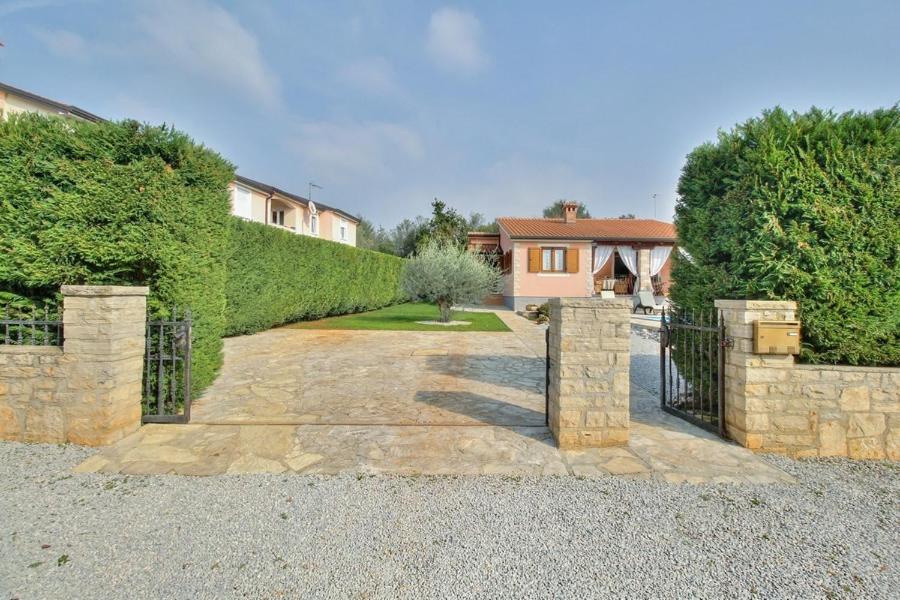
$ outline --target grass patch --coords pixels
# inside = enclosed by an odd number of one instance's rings
[[[451,319],[461,321],[470,321],[469,325],[447,326],[421,324],[416,321],[438,320],[439,312],[435,305],[420,303],[406,303],[368,312],[334,317],[313,321],[296,323],[286,326],[290,328],[307,329],[377,330],[445,331],[458,331],[507,332],[511,330],[494,313],[486,312],[454,311]]]

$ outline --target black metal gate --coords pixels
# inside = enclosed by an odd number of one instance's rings
[[[549,427],[549,408],[550,386],[550,370],[551,365],[550,350],[550,335],[549,324],[548,327],[545,331],[545,408],[545,425]]]
[[[192,328],[191,312],[187,309],[179,319],[178,309],[174,307],[169,319],[155,320],[148,320],[146,327],[146,344],[143,389],[142,423],[187,423],[190,419],[191,391],[191,362]]]
[[[661,408],[665,411],[725,437],[725,427],[724,348],[730,344],[721,314],[714,309],[698,312],[673,309],[662,311],[660,337],[660,396]]]

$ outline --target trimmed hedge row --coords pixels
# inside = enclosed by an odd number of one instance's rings
[[[142,125],[134,121],[94,123],[23,113],[0,123],[0,289],[37,304],[57,296],[60,284],[94,284],[145,285],[150,286],[149,309],[153,315],[167,315],[174,304],[194,310],[193,379],[198,391],[211,382],[221,362],[221,339],[225,326],[225,265],[229,212],[227,185],[234,177],[234,167],[214,152],[195,143],[187,136],[170,128]]]
[[[227,260],[226,309],[226,335],[248,334],[290,322],[375,309],[400,301],[403,297],[400,286],[403,258],[291,233],[262,224],[231,218]]]
[[[838,115],[814,109],[804,115],[775,109],[719,135],[718,143],[700,146],[689,155],[678,185],[679,199],[675,212],[679,243],[693,260],[674,255],[671,296],[677,306],[698,309],[711,306],[716,298],[797,300],[803,328],[802,360],[807,362],[900,366],[900,115],[900,107],[890,109]]]
[[[0,302],[12,302],[18,311],[58,301],[60,284],[117,285],[149,285],[149,311],[152,316],[168,316],[173,305],[192,309],[194,322],[193,389],[197,394],[212,382],[222,361],[222,336],[255,332],[290,321],[377,308],[398,301],[403,259],[290,233],[231,217],[227,186],[234,177],[234,167],[212,151],[171,128],[142,125],[132,121],[92,123],[24,113],[0,122]]]

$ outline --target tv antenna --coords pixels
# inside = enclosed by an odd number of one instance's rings
[[[316,184],[316,183],[312,182],[308,182],[308,200],[312,201],[312,192],[313,188],[321,190],[323,189],[323,187]]]

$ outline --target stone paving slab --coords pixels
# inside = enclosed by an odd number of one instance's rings
[[[150,425],[85,461],[75,471],[138,474],[217,475],[252,473],[448,475],[496,474],[501,475],[621,476],[679,483],[791,483],[793,478],[753,453],[658,410],[653,393],[631,382],[632,419],[629,446],[560,452],[544,424],[544,329],[510,312],[499,310],[496,314],[512,328],[509,333],[323,331],[282,329],[226,340],[226,360],[221,376],[196,404],[191,425]]]
[[[225,340],[224,363],[220,376],[192,406],[192,423],[225,424],[327,424],[460,425],[491,424],[513,426],[543,426],[545,364],[514,333],[304,330],[283,328]]]
[[[793,479],[743,448],[716,440],[686,437],[677,443],[678,431],[661,441],[662,434],[637,426],[630,447],[559,451],[546,427],[447,426],[249,425],[165,425],[146,425],[139,432],[83,462],[75,471],[136,474],[218,475],[256,473],[444,475],[564,475],[587,476],[619,475],[676,482],[769,483],[789,483]]]
[[[355,473],[360,474],[389,473],[404,475],[474,474],[565,475],[568,471],[546,428],[538,427],[396,426],[299,425],[148,425],[124,443],[102,451],[75,469],[80,472],[167,473],[186,475],[208,475],[287,472],[311,474]]]

